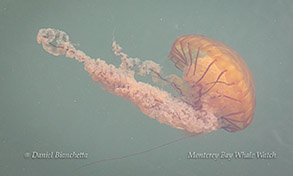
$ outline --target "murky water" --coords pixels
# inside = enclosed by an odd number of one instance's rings
[[[293,158],[292,121],[292,104],[293,71],[290,67],[293,63],[292,57],[293,33],[292,13],[293,5],[292,1],[247,1],[243,2],[229,1],[122,1],[38,1],[30,0],[24,1],[0,0],[0,144],[0,175],[213,175],[289,175],[292,171]],[[50,27],[66,31],[72,42],[80,44],[77,47],[93,58],[99,57],[117,66],[121,63],[119,58],[112,53],[112,35],[130,57],[138,57],[143,60],[153,60],[163,66],[166,75],[179,72],[167,57],[173,43],[178,36],[188,34],[200,34],[222,42],[231,47],[242,56],[254,76],[256,89],[256,108],[254,122],[243,131],[232,133],[220,130],[194,138],[184,140],[145,154],[121,160],[104,162],[78,169],[82,165],[97,160],[125,155],[146,150],[184,136],[182,132],[151,119],[142,113],[128,101],[104,91],[99,85],[94,83],[80,64],[63,56],[56,57],[46,53],[36,41],[36,36],[40,28]],[[77,159],[62,159],[55,157],[57,152],[65,154],[86,153],[88,157]],[[32,159],[33,152],[43,153],[46,159]],[[53,151],[53,159],[49,156]]]

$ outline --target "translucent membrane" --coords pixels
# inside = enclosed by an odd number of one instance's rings
[[[197,109],[192,104],[181,97],[177,98],[165,91],[146,83],[137,81],[133,78],[135,74],[146,75],[153,73],[160,77],[161,67],[152,61],[146,61],[142,62],[137,58],[129,58],[125,53],[121,52],[122,49],[114,40],[113,45],[113,50],[115,55],[120,56],[122,62],[119,68],[107,63],[103,60],[99,59],[92,59],[83,52],[79,50],[75,49],[74,45],[69,41],[69,37],[62,31],[49,28],[47,29],[40,29],[37,38],[38,43],[42,45],[47,52],[56,56],[63,54],[67,57],[72,58],[84,64],[84,68],[91,76],[94,81],[103,85],[106,90],[116,95],[123,97],[131,101],[145,114],[151,118],[153,118],[160,122],[181,130],[185,130],[191,133],[207,133],[221,128],[222,119],[215,115],[212,108],[216,108],[214,101],[210,98],[212,102],[206,105],[211,105],[212,109],[208,106],[203,106]],[[139,70],[137,73],[132,70],[135,66]],[[178,67],[184,70],[187,65]],[[171,82],[173,86],[177,87],[177,83]],[[193,79],[185,77],[184,80]],[[219,109],[215,109],[217,114]]]
[[[182,79],[176,77],[176,87],[180,88],[180,93],[185,101],[196,109],[201,110],[210,109],[208,110],[222,121],[222,128],[232,132],[241,130],[247,127],[253,120],[255,108],[255,88],[253,76],[243,60],[234,50],[222,43],[200,35],[185,35],[177,38],[173,45],[169,55],[170,60],[174,63],[176,67],[183,72]]]

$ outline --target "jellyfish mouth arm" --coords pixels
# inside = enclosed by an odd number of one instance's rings
[[[194,108],[188,104],[172,96],[168,93],[158,88],[143,82],[139,82],[135,80],[132,74],[127,74],[119,69],[107,64],[104,60],[97,60],[96,62],[95,71],[91,75],[94,81],[105,85],[106,89],[110,92],[114,94],[125,98],[131,101],[136,105],[137,105],[142,112],[152,118],[156,118],[160,122],[171,126],[175,128],[181,129],[185,129],[190,132],[202,133],[206,133],[220,128],[219,119],[215,117],[212,113],[203,113],[203,112],[194,110]]]
[[[178,84],[174,81],[170,80],[170,77],[169,79],[167,78],[163,78],[159,73],[154,70],[151,69],[152,72],[161,80],[162,80],[167,83],[171,85],[177,93],[178,93],[182,96],[184,96],[183,92],[179,86],[179,84]],[[172,76],[177,78],[177,77],[176,75],[172,75]]]
[[[104,60],[98,59],[92,59],[81,51],[76,49],[69,39],[65,32],[49,28],[47,29],[40,29],[37,39],[38,43],[42,44],[44,49],[51,54],[55,55],[55,56],[63,54],[70,58],[74,58],[78,61],[83,63],[86,71],[91,75],[94,81],[103,85],[106,90],[114,94],[125,98],[131,101],[136,105],[137,105],[142,112],[150,117],[155,119],[162,123],[169,125],[175,128],[197,133],[206,133],[221,128],[221,120],[213,115],[208,109],[204,110],[198,111],[188,104],[165,91],[146,83],[142,82],[136,81],[134,77],[135,72],[130,69],[132,67],[118,68],[111,64],[107,64]],[[128,56],[122,54],[126,61]],[[145,66],[146,71],[152,67]],[[119,51],[115,54],[119,55]]]

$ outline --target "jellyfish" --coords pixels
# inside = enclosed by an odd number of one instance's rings
[[[201,35],[186,35],[178,37],[174,43],[169,54],[169,58],[174,64],[176,68],[182,71],[182,78],[176,75],[170,75],[165,78],[161,76],[162,69],[160,65],[150,60],[142,61],[138,58],[132,58],[122,52],[122,47],[113,40],[112,46],[115,55],[121,57],[121,63],[119,67],[116,67],[99,58],[95,59],[88,56],[82,51],[76,49],[74,44],[69,41],[69,36],[63,31],[50,28],[45,29],[40,29],[37,38],[37,42],[50,54],[57,56],[62,54],[69,58],[73,58],[79,62],[84,63],[84,68],[91,76],[94,82],[101,84],[104,89],[116,95],[123,97],[132,102],[145,114],[151,118],[155,119],[159,122],[184,131],[191,134],[202,134],[217,130],[221,128],[231,132],[242,130],[246,128],[252,122],[255,108],[255,89],[253,76],[242,58],[233,50],[221,42],[213,40]],[[151,75],[154,81],[159,78],[161,80],[169,84],[178,92],[179,96],[175,96],[168,92],[160,88],[147,83],[135,80],[134,75],[138,74],[142,76]]]
[[[196,136],[214,131],[222,128],[230,132],[235,132],[245,129],[253,120],[255,105],[255,89],[253,76],[242,58],[233,50],[221,42],[213,40],[201,35],[185,35],[177,38],[172,47],[168,57],[182,73],[181,77],[174,74],[164,77],[162,75],[162,70],[161,66],[153,61],[149,60],[142,61],[138,58],[132,58],[122,52],[122,47],[113,40],[112,46],[115,55],[121,57],[121,63],[119,67],[106,63],[106,61],[99,58],[94,59],[86,55],[83,51],[76,49],[74,44],[69,40],[69,36],[63,31],[50,28],[45,29],[40,29],[37,38],[37,42],[49,53],[56,56],[61,55],[74,59],[84,64],[84,68],[90,75],[94,82],[98,83],[106,90],[115,95],[121,96],[134,103],[143,113],[159,122],[183,131],[187,136],[175,140],[167,143],[144,151],[118,157],[101,160],[86,164],[88,165],[105,161],[122,159],[152,151],[187,138]],[[135,74],[143,76],[150,75],[154,82],[164,83],[172,87],[178,96],[172,94],[163,89],[145,82],[135,80]]]

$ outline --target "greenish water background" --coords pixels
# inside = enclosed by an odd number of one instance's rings
[[[240,176],[253,175],[289,175],[293,172],[292,105],[293,71],[291,67],[293,63],[292,57],[293,35],[293,4],[291,0],[221,1],[188,0],[178,1],[104,1],[52,0],[48,1],[32,0],[0,0],[0,176],[25,175],[29,176],[42,175],[185,175],[236,175]],[[232,133],[221,130],[192,139],[185,140],[146,154],[122,160],[106,162],[80,169],[78,167],[88,162],[145,150],[184,136],[180,131],[159,123],[143,114],[128,101],[102,90],[99,85],[94,83],[80,64],[63,56],[55,57],[44,51],[36,41],[37,30],[48,27],[59,29],[68,33],[72,42],[80,44],[79,48],[92,58],[100,57],[110,63],[119,64],[119,59],[113,55],[111,46],[113,30],[117,41],[130,56],[153,60],[161,64],[166,72],[170,71],[172,65],[167,57],[172,44],[178,36],[186,34],[200,34],[227,44],[243,57],[255,78],[257,104],[254,123],[242,132]],[[277,159],[233,159],[229,161],[222,159],[215,161],[208,159],[187,160],[188,151],[203,152],[228,152],[243,151],[250,152],[265,151],[277,153]],[[88,152],[89,158],[82,160],[40,159],[36,160],[23,158],[24,153],[33,151],[46,152],[62,151],[67,152]]]

